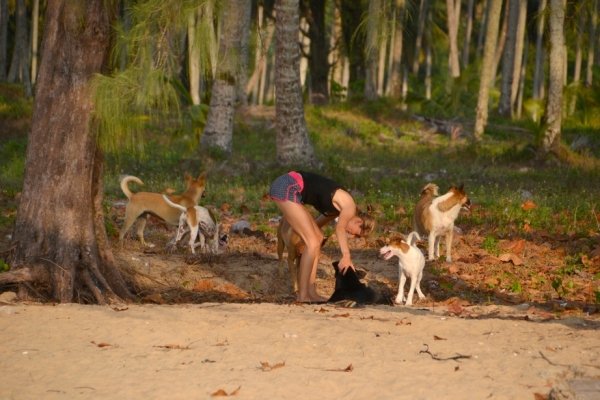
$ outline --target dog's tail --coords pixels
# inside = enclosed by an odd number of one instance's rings
[[[432,183],[428,183],[428,184],[424,186],[421,192],[421,196],[428,196],[433,197],[438,195],[438,192],[439,188],[436,184]]]
[[[413,231],[407,236],[405,240],[411,246],[415,246],[417,241],[421,240],[420,235],[415,231]]]
[[[130,191],[128,187],[128,183],[130,182],[134,182],[142,186],[146,185],[138,178],[134,176],[125,176],[121,179],[120,184],[120,186],[125,195],[130,199],[133,194],[134,193]]]
[[[165,201],[166,202],[171,206],[175,208],[177,208],[184,212],[188,211],[187,210],[185,207],[175,203],[171,202],[166,195],[163,194],[162,196]],[[211,214],[211,218],[215,218],[212,216]]]

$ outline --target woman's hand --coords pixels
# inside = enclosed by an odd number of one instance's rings
[[[347,256],[343,256],[341,260],[339,262],[338,267],[341,273],[345,274],[347,269],[350,268],[356,271],[356,270],[351,260],[349,255]]]

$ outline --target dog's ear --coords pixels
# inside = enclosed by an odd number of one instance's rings
[[[456,185],[453,183],[450,185],[450,189],[449,190],[457,189]]]
[[[366,211],[368,215],[371,215],[374,210],[373,206],[371,204],[367,204],[367,211]]]
[[[460,192],[463,192],[464,194],[464,182],[462,183],[461,184],[459,188]]]
[[[206,171],[204,172],[202,172],[199,176],[197,180],[201,182],[204,182],[206,179]]]

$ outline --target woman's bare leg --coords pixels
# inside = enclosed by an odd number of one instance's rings
[[[302,302],[322,302],[328,300],[316,292],[316,274],[320,252],[320,248],[323,237],[323,235],[312,216],[304,206],[300,204],[287,201],[275,201],[286,219],[293,229],[302,239],[306,246],[301,258],[298,273],[299,290],[298,294],[297,301]]]

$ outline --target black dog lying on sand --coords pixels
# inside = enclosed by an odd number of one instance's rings
[[[329,299],[328,303],[340,303],[345,300],[354,302],[354,304],[351,302],[344,303],[342,306],[349,308],[353,308],[363,306],[368,303],[390,304],[390,301],[380,294],[360,281],[357,272],[349,267],[343,275],[338,267],[338,261],[332,263],[335,270],[335,276],[336,280],[335,287],[335,291]]]

